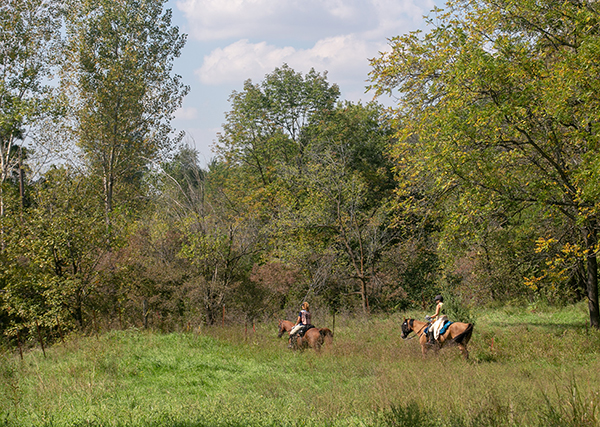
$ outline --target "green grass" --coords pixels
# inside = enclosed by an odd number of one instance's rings
[[[535,426],[599,426],[600,412],[598,393],[600,389],[600,333],[587,327],[587,314],[582,304],[560,310],[534,307],[491,310],[477,313],[469,363],[462,360],[456,347],[442,350],[437,356],[422,359],[417,340],[401,341],[399,325],[403,316],[423,318],[423,312],[364,319],[336,319],[335,344],[318,355],[313,352],[296,353],[288,350],[283,339],[276,339],[276,323],[257,326],[256,332],[245,336],[243,327],[207,328],[195,333],[164,334],[135,331],[115,331],[96,337],[73,337],[46,350],[46,359],[38,349],[26,353],[22,362],[16,352],[0,356],[0,426],[172,426],[176,427],[225,426]]]

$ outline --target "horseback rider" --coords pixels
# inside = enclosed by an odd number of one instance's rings
[[[305,328],[311,324],[311,314],[309,310],[309,302],[303,302],[295,324],[290,333],[290,345],[295,344],[297,339],[297,334],[301,333],[306,331],[302,328]]]
[[[436,310],[434,315],[430,316],[426,316],[427,320],[431,322],[427,330],[428,344],[433,344],[436,342],[436,338],[434,335],[434,331],[440,329],[448,318],[445,314],[443,307],[443,295],[438,295],[433,299],[436,303]]]

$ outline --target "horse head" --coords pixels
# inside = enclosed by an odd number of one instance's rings
[[[404,321],[401,326],[402,333],[401,337],[403,338],[401,339],[406,339],[408,336],[413,330],[413,319],[406,319],[405,317]]]
[[[287,320],[278,319],[278,338],[281,338],[285,332],[289,333],[292,329],[294,325],[293,324],[293,323]]]

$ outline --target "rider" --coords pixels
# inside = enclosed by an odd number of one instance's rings
[[[304,326],[310,325],[311,321],[311,314],[309,311],[309,302],[303,302],[295,324],[290,333],[290,343],[295,343],[296,339],[296,335]]]
[[[427,335],[429,339],[427,343],[431,344],[435,343],[434,330],[437,329],[440,323],[443,324],[447,318],[444,311],[443,306],[443,295],[438,295],[433,299],[436,303],[436,310],[434,315],[428,317],[428,319],[431,323],[428,329]]]

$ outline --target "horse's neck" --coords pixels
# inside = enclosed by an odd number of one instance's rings
[[[420,333],[424,330],[428,323],[426,322],[415,320],[413,320],[413,331],[416,333]]]
[[[291,331],[293,328],[293,323],[287,320],[282,322],[283,329],[287,332]]]

